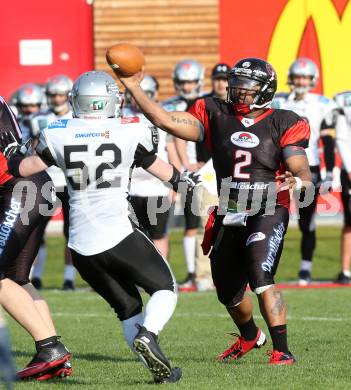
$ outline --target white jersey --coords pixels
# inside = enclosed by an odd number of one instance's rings
[[[49,163],[53,163],[62,169],[65,175],[68,187],[70,211],[69,228],[69,239],[68,246],[80,254],[87,256],[101,253],[115,246],[133,231],[129,217],[127,196],[131,166],[140,166],[144,157],[155,154],[157,150],[158,134],[156,130],[140,123],[123,123],[123,119],[114,118],[112,119],[84,119],[59,120],[51,124],[41,132],[38,145],[36,149],[39,156]]]
[[[66,182],[65,177],[61,169],[55,166],[51,166],[45,171],[48,173],[52,180],[57,190],[61,190],[66,186]],[[73,119],[72,112],[71,110],[65,114],[61,115],[57,115],[54,113],[50,111],[47,114],[47,125],[57,120],[64,119]]]
[[[347,172],[351,172],[351,91],[347,91],[335,95],[334,99],[340,108],[340,113],[337,120],[336,129],[336,141],[337,145],[344,167]]]
[[[133,196],[147,197],[154,196],[166,196],[169,194],[170,190],[163,182],[142,168],[134,168],[132,174],[129,194]],[[157,156],[164,161],[168,163],[167,142],[169,138],[168,134],[164,131],[158,128],[159,135],[159,139]],[[141,112],[136,110],[129,106],[122,109],[123,118],[129,118],[138,117],[141,123],[143,123],[149,126],[154,126]]]
[[[306,150],[307,157],[310,166],[319,166],[320,160],[318,144],[322,127],[327,128],[333,128],[335,125],[335,112],[337,108],[335,102],[321,95],[313,93],[307,93],[302,100],[295,100],[295,93],[293,92],[289,94],[281,93],[276,95],[272,103],[272,108],[279,108],[293,111],[303,118],[307,120],[311,129],[311,133],[309,142],[309,146]]]
[[[163,102],[162,105],[165,110],[169,112],[176,111],[185,111],[188,109],[188,105],[186,101],[182,98],[179,96],[175,96]],[[186,151],[188,159],[190,164],[196,164],[197,162],[196,143],[192,141],[187,141],[186,147],[187,145]]]

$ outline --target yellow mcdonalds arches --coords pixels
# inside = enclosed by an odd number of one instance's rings
[[[347,89],[351,89],[351,52],[350,48],[351,30],[351,3],[349,0],[340,19],[332,0],[289,0],[282,12],[274,30],[270,44],[267,58],[274,66],[277,72],[279,81],[278,88],[279,91],[287,91],[288,87],[286,84],[287,73],[290,65],[296,59],[308,20],[311,18],[315,26],[319,47],[321,63],[321,77],[323,77],[323,92],[326,96],[331,97],[336,93]]]

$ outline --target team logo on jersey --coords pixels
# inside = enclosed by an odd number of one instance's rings
[[[267,236],[263,233],[261,232],[258,232],[251,234],[248,238],[246,242],[246,246],[248,246],[253,242],[264,240],[266,237]]]
[[[59,119],[49,124],[48,127],[49,129],[54,128],[66,128],[67,126],[68,119]]]
[[[110,138],[110,132],[107,130],[103,132],[99,132],[81,133],[77,133],[75,134],[75,138],[100,138],[98,137],[108,138],[106,139]]]
[[[258,137],[254,134],[253,133],[240,131],[235,133],[231,136],[231,142],[236,145],[241,147],[248,148],[253,148],[259,145],[260,141]]]
[[[18,216],[19,215],[21,210],[21,206],[20,202],[16,201],[12,198],[11,201],[10,209],[5,212],[5,217],[2,224],[0,226],[0,256],[3,252],[3,251],[6,246],[8,239],[12,232],[12,229]]]

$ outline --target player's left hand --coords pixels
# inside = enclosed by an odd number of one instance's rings
[[[24,154],[28,151],[30,141],[28,141],[24,144],[22,145],[18,143],[12,132],[3,132],[0,136],[0,150],[6,158],[6,159],[10,159],[12,155],[13,155],[18,152],[22,154]]]

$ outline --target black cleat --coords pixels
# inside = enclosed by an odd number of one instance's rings
[[[351,282],[351,278],[343,273],[344,272],[340,272],[337,277],[335,281],[335,283],[342,284],[350,284]]]
[[[307,270],[300,270],[298,274],[299,280],[299,285],[301,286],[305,286],[310,284],[311,282],[311,272]]]
[[[154,379],[156,383],[174,383],[180,380],[182,376],[182,372],[181,368],[177,367],[175,367],[171,369],[172,372],[170,376],[161,380],[157,379],[154,375]]]
[[[71,354],[64,345],[64,344],[58,341],[56,343],[45,346],[40,349],[35,355],[28,365],[17,373],[17,376],[21,379],[33,378],[41,376],[50,370],[61,365],[71,358]]]
[[[135,350],[139,355],[141,359],[152,374],[156,383],[164,382],[166,379],[171,377],[173,373],[169,360],[165,356],[162,351],[158,343],[157,337],[154,333],[150,332],[144,327],[137,324],[139,331],[133,342]]]
[[[65,280],[63,284],[62,290],[67,291],[73,291],[75,290],[75,286],[73,281],[71,280]]]
[[[40,278],[34,278],[31,280],[31,284],[38,290],[41,290],[42,288],[42,282]]]

